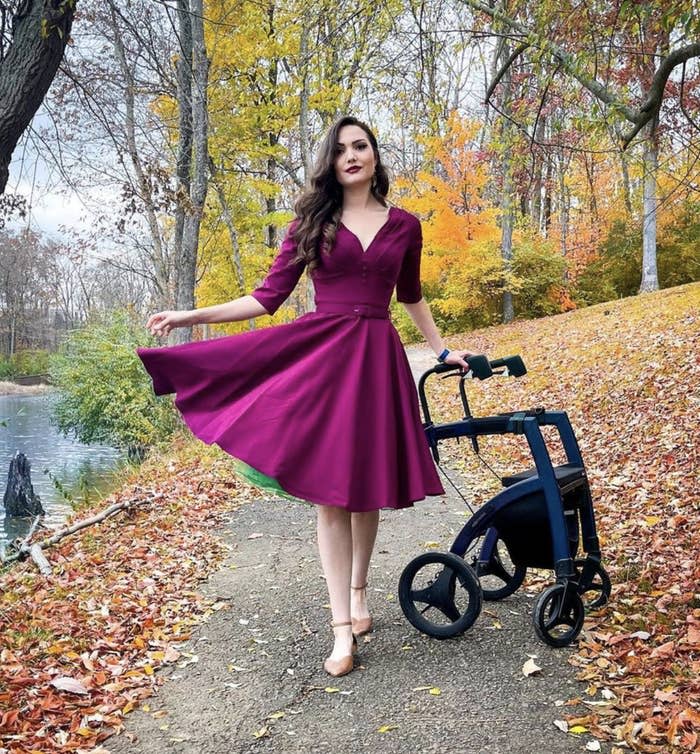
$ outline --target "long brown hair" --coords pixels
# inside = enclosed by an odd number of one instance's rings
[[[335,121],[320,144],[318,155],[307,186],[296,202],[294,207],[297,219],[294,235],[297,245],[297,260],[306,262],[309,272],[319,265],[321,253],[330,251],[334,242],[342,210],[343,189],[336,179],[335,164],[340,129],[352,125],[357,126],[365,132],[373,150],[376,163],[375,174],[372,182],[371,193],[383,206],[387,205],[386,198],[389,188],[389,179],[385,168],[381,161],[376,137],[366,124],[352,116],[344,116]]]

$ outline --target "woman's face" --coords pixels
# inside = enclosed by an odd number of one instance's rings
[[[340,129],[336,146],[335,173],[337,181],[343,188],[356,186],[370,183],[375,172],[376,161],[373,149],[366,132],[357,125],[347,125]]]

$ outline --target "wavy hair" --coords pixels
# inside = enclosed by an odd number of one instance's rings
[[[307,186],[295,203],[294,208],[297,220],[294,235],[297,246],[297,256],[295,261],[305,261],[309,272],[313,271],[319,264],[322,253],[329,253],[335,240],[342,210],[343,189],[336,179],[335,164],[340,129],[352,125],[357,126],[365,132],[372,147],[376,162],[375,173],[370,192],[383,206],[387,206],[386,198],[389,188],[388,174],[381,160],[375,135],[365,123],[352,116],[344,116],[335,121],[326,134],[320,145],[318,155]]]

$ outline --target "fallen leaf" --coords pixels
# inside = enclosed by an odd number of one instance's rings
[[[566,721],[562,720],[554,720],[553,722],[556,727],[563,732],[566,733],[568,732],[568,724]]]
[[[383,734],[391,731],[398,728],[400,726],[392,724],[388,724],[382,726],[377,729],[377,732]]]
[[[524,664],[522,668],[522,673],[527,677],[541,672],[542,669],[536,664],[532,658],[529,658]]]
[[[62,691],[66,691],[71,693],[85,695],[90,693],[82,682],[74,678],[65,676],[61,676],[52,680],[51,685]]]
[[[645,641],[649,639],[651,635],[649,632],[640,630],[630,634],[630,638],[637,638]]]

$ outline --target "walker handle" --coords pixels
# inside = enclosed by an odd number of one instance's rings
[[[527,370],[521,356],[517,355],[510,356],[501,358],[490,361],[490,368],[495,369],[505,367],[506,372],[504,373],[508,376],[519,377],[526,374]]]
[[[465,374],[471,372],[471,376],[483,380],[487,379],[492,376],[493,372],[489,360],[483,355],[473,355],[465,358],[470,368]],[[457,364],[452,364],[440,363],[433,367],[430,372],[440,374],[455,370],[463,371],[463,367]]]

